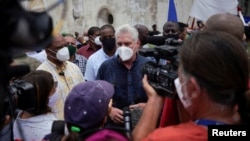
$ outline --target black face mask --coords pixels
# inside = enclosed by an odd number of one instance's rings
[[[108,51],[111,51],[116,47],[115,42],[115,38],[106,38],[108,39],[103,39],[102,42],[103,48]]]
[[[164,36],[167,38],[179,39],[179,35],[177,34],[169,34]]]

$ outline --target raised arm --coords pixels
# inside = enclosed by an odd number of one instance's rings
[[[163,97],[159,96],[152,86],[148,83],[147,77],[145,74],[143,80],[143,86],[147,94],[148,98],[148,100],[144,109],[141,117],[138,123],[134,129],[132,135],[133,133],[133,140],[135,141],[139,141],[143,139],[144,138],[156,128],[160,113],[161,113],[161,111],[163,103]]]

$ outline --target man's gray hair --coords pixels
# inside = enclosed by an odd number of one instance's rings
[[[138,32],[136,28],[128,24],[123,24],[125,25],[121,25],[121,26],[117,28],[115,35],[115,39],[116,38],[121,34],[125,33],[129,33],[134,41],[137,41],[138,39]]]

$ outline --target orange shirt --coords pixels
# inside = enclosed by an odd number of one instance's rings
[[[193,122],[186,122],[188,123],[183,123],[178,125],[170,126],[168,126],[164,128],[159,128],[157,129],[146,137],[143,141],[207,141],[208,139],[208,132],[206,127],[204,126],[198,125]]]

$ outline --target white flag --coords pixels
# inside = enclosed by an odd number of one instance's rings
[[[211,16],[215,14],[222,13],[230,13],[234,15],[237,15],[238,13],[238,0],[194,0],[189,16],[193,17],[199,20],[205,21]]]

